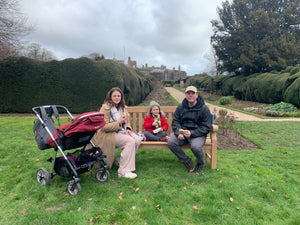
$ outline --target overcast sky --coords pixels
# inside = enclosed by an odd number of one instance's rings
[[[93,53],[103,54],[106,59],[116,58],[127,62],[128,56],[137,61],[137,67],[147,64],[159,67],[164,64],[169,69],[176,68],[180,65],[182,70],[186,71],[190,75],[208,71],[209,63],[206,55],[211,52],[210,39],[212,32],[211,19],[218,19],[217,10],[223,0],[50,0],[21,0],[21,10],[28,18],[28,22],[34,26],[34,30],[27,38],[28,43],[37,43],[51,52],[60,60],[67,58],[76,58]]]

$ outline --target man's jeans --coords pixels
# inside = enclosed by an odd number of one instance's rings
[[[190,143],[191,147],[191,150],[195,156],[197,164],[204,165],[205,161],[205,157],[203,146],[206,140],[206,136],[194,138],[186,138],[183,140],[179,140],[176,135],[175,136],[173,132],[171,136],[171,137],[168,141],[168,146],[173,153],[177,156],[179,160],[183,163],[188,162],[189,158],[184,152],[181,147],[181,146],[185,144]]]

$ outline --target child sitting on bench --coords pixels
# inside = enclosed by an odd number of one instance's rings
[[[149,109],[147,115],[144,121],[143,127],[145,128],[144,136],[146,137],[146,141],[161,141],[168,142],[167,129],[168,131],[168,124],[165,117],[163,112],[161,112],[160,107],[160,106],[157,102],[153,101],[151,101]]]

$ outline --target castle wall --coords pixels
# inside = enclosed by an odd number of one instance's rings
[[[178,80],[182,77],[186,76],[186,72],[181,70],[180,66],[178,66],[178,71],[177,69],[176,71],[174,66],[172,70],[166,68],[166,66],[162,65],[160,67],[156,67],[152,66],[153,67],[148,67],[148,64],[143,65],[142,68],[137,68],[137,62],[130,59],[132,58],[128,57],[128,65],[126,65],[130,68],[134,68],[137,69],[142,73],[146,75],[151,75],[155,77],[156,79],[161,80]]]

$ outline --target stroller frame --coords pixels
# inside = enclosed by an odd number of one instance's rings
[[[108,167],[105,160],[106,156],[102,154],[101,149],[95,146],[91,139],[96,131],[87,132],[85,137],[82,137],[83,141],[82,143],[75,143],[76,148],[84,146],[83,148],[72,153],[71,155],[79,151],[84,153],[87,144],[91,144],[92,148],[95,152],[93,160],[90,161],[83,164],[78,167],[72,161],[68,159],[68,155],[63,152],[74,148],[66,148],[64,142],[64,133],[69,129],[73,122],[81,123],[80,122],[91,116],[101,115],[103,113],[97,112],[92,112],[88,114],[77,117],[75,121],[73,116],[70,112],[65,106],[57,105],[45,105],[32,108],[32,112],[33,111],[37,117],[37,119],[45,130],[55,145],[54,149],[54,153],[53,157],[49,158],[48,161],[51,162],[51,167],[49,172],[44,168],[39,168],[36,173],[36,177],[37,181],[43,185],[48,185],[51,179],[56,175],[61,175],[53,172],[57,158],[57,152],[60,152],[67,165],[71,171],[73,180],[69,181],[67,185],[67,191],[72,195],[78,194],[81,190],[79,174],[89,171],[92,176],[92,167],[95,163],[99,163],[101,167],[96,170],[95,175],[96,180],[103,182],[108,180],[109,174]],[[47,125],[43,117],[52,118],[53,113],[55,115],[59,128],[60,126],[58,108],[59,108],[66,112],[71,119],[72,123],[63,132],[59,131],[59,136],[57,141],[52,132]],[[50,111],[47,117],[46,110]]]

